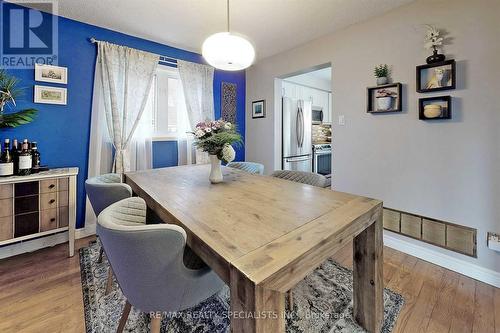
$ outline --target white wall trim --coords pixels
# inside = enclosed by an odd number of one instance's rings
[[[75,232],[75,239],[79,239],[94,235],[96,234],[96,224],[94,223],[86,223],[85,227],[84,228],[76,229]]]
[[[500,273],[471,263],[433,250],[426,245],[417,245],[392,236],[388,233],[384,232],[384,245],[440,266],[496,287],[500,288]]]

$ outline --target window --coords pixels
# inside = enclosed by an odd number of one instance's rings
[[[175,139],[180,135],[184,135],[187,130],[185,124],[188,122],[184,120],[187,118],[183,92],[178,70],[170,67],[159,65],[153,80],[149,97],[145,109],[145,121],[150,121],[154,140],[171,139]]]

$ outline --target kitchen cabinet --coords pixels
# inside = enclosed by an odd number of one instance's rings
[[[330,92],[328,92],[327,100],[327,104],[326,105],[328,106],[325,113],[324,114],[324,123],[331,124],[332,124],[333,120],[332,109],[332,93]]]
[[[289,82],[283,81],[283,95],[284,97],[288,97],[294,99],[299,99],[299,92],[298,90],[299,86]]]
[[[330,92],[301,85],[286,81],[283,81],[282,88],[283,86],[283,96],[288,97],[294,99],[301,99],[307,101],[311,101],[313,106],[317,107],[321,107],[323,110],[323,123],[331,124],[332,120],[331,113],[331,94]]]

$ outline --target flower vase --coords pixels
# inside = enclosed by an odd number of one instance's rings
[[[218,159],[217,155],[209,155],[211,166],[211,170],[210,174],[209,179],[212,184],[220,183],[224,180],[223,179],[221,167],[221,160]]]
[[[438,54],[438,51],[435,47],[432,55],[426,58],[427,65],[428,64],[443,62],[445,59],[445,55],[441,54]]]

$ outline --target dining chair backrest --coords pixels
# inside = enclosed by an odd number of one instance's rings
[[[93,209],[96,216],[100,214],[103,209],[116,202],[132,196],[132,190],[129,185],[121,182],[121,174],[109,173],[111,174],[105,174],[87,179],[85,185],[86,192]]]
[[[296,182],[301,183],[307,184],[318,187],[325,187],[328,185],[328,181],[326,177],[322,175],[310,172],[300,171],[282,170],[278,170],[273,172],[271,176]]]
[[[231,162],[227,164],[227,167],[230,167],[239,169],[249,173],[263,175],[264,171],[264,165],[259,163],[253,162]]]

